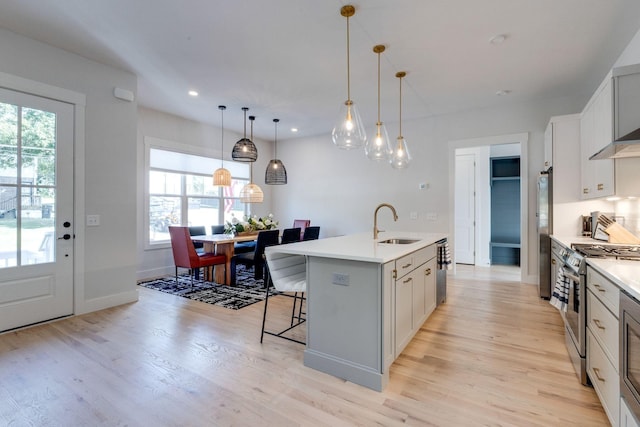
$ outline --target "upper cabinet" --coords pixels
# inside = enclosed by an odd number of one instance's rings
[[[543,170],[547,170],[552,166],[554,175],[553,192],[554,203],[564,203],[577,202],[581,200],[580,173],[581,167],[580,158],[575,154],[580,152],[580,114],[567,115],[551,117],[545,132],[545,158]]]
[[[640,187],[636,184],[640,178],[640,158],[630,158],[589,160],[592,156],[617,139],[640,127],[640,65],[612,70],[596,91],[581,114],[580,123],[580,147],[582,199],[588,199],[614,196],[636,196],[640,191]]]

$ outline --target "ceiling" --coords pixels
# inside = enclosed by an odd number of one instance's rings
[[[219,126],[220,120],[219,104],[226,104],[225,129],[243,132],[242,106],[255,116],[254,136],[264,139],[274,138],[273,118],[279,118],[278,140],[329,133],[347,96],[346,71],[346,19],[340,15],[340,8],[349,1],[313,0],[182,0],[178,1],[136,0],[0,0],[0,26],[109,65],[131,71],[138,76],[137,99],[140,105]],[[404,134],[412,120],[447,113],[562,96],[590,95],[640,27],[640,0],[360,0],[352,3],[357,11],[350,20],[351,66],[351,97],[358,106],[369,134],[377,118],[377,58],[372,46],[383,43],[387,49],[381,56],[381,120],[386,122],[391,137],[398,134],[399,84],[396,71],[408,72],[402,83],[402,113]],[[507,36],[502,43],[494,44],[489,41],[498,34]],[[186,93],[192,89],[200,93],[195,99]],[[509,91],[505,96],[495,95],[500,90]],[[297,135],[289,131],[292,126],[299,129]]]

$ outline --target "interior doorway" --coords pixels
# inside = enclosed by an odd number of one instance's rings
[[[528,208],[527,150],[528,133],[461,140],[449,142],[449,163],[450,169],[449,178],[450,198],[449,196],[450,212],[454,213],[455,220],[450,223],[449,233],[454,244],[454,263],[469,263],[468,251],[471,245],[471,234],[473,238],[474,255],[472,261],[477,266],[491,266],[491,211],[490,158],[511,155],[502,151],[506,147],[511,150],[516,148],[520,156],[520,182],[519,207],[522,213],[517,220],[519,225],[520,243],[518,264],[522,267],[520,271],[521,281],[528,282],[528,215],[525,214]],[[472,179],[465,173],[461,173],[458,169],[463,167],[468,168],[470,155],[475,158],[474,171],[475,187],[473,191],[463,190],[472,195],[472,201],[462,201],[463,196],[457,193],[469,185],[462,185],[459,180],[466,179],[468,183]],[[473,220],[468,219],[466,224],[459,224],[459,219],[465,216],[463,210],[469,218],[469,208],[473,204]],[[466,246],[462,248],[457,248],[461,244]]]

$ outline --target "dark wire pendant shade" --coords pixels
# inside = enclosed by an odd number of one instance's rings
[[[286,169],[282,161],[278,159],[271,159],[266,169],[265,174],[265,184],[272,185],[280,185],[287,184],[287,174]]]
[[[257,149],[255,145],[250,139],[246,138],[241,138],[234,146],[232,152],[232,158],[234,161],[245,162],[256,162],[258,155]]]
[[[273,121],[275,125],[274,140],[274,159],[270,160],[270,161],[265,171],[265,184],[272,185],[280,185],[287,184],[287,174],[286,169],[282,161],[277,158],[277,126],[280,120],[276,118]]]
[[[258,156],[258,152],[256,147],[254,143],[250,139],[246,137],[246,113],[249,109],[246,107],[241,108],[244,112],[244,137],[235,143],[232,152],[232,158],[234,161],[245,162],[255,162]]]

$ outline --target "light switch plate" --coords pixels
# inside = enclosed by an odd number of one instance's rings
[[[418,212],[413,211],[411,212],[410,213],[410,219],[415,220],[419,219],[418,218]]]
[[[101,225],[100,224],[100,215],[99,215],[93,214],[95,215],[87,215],[86,220],[86,226],[93,226],[93,227]]]
[[[348,274],[337,273],[333,273],[332,276],[332,283],[337,285],[348,286],[349,284],[349,280],[350,278]]]
[[[437,219],[437,214],[434,212],[427,212],[426,215],[426,219],[430,221],[436,221]]]

